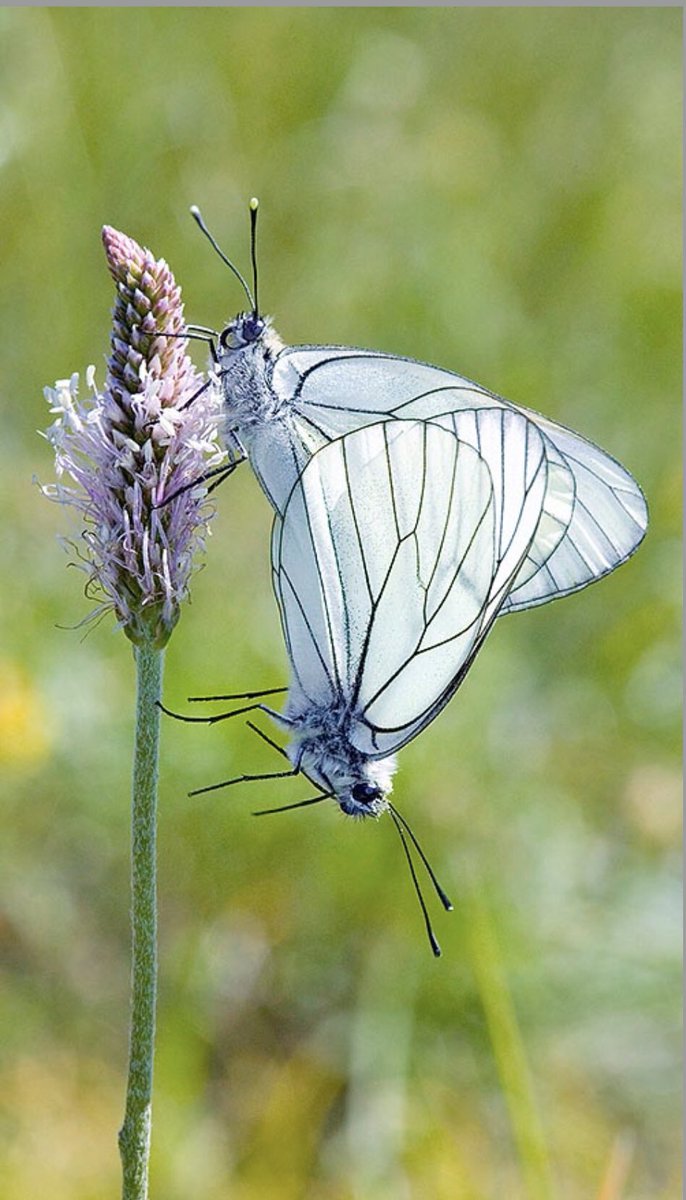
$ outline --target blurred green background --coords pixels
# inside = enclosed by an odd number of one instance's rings
[[[581,430],[624,461],[646,489],[652,526],[639,555],[609,579],[570,599],[499,622],[469,679],[441,718],[401,755],[395,793],[456,904],[449,918],[432,908],[445,957],[433,962],[391,822],[357,825],[325,807],[254,822],[251,807],[302,798],[296,781],[187,800],[187,790],[243,770],[275,769],[269,750],[237,722],[213,729],[165,725],[160,820],[161,964],[152,1195],[167,1200],[669,1200],[677,1195],[679,996],[678,521],[680,12],[675,8],[572,9],[3,9],[0,13],[0,160],[2,168],[2,509],[4,514],[0,718],[4,827],[0,857],[3,956],[1,1100],[6,1137],[0,1167],[4,1200],[94,1200],[119,1194],[116,1132],[122,1115],[128,1002],[128,818],[133,676],[130,645],[105,622],[88,637],[68,629],[88,612],[79,579],[54,541],[66,518],[30,481],[52,479],[51,454],[34,432],[49,422],[41,387],[95,362],[103,379],[113,293],[98,236],[107,221],[169,260],[184,291],[189,319],[219,325],[241,305],[240,290],[192,225],[187,206],[197,202],[228,251],[247,269],[247,197],[261,196],[261,296],[286,341],[363,344],[440,363]],[[268,570],[269,509],[246,468],[220,491],[208,556],[167,654],[166,700],[179,708],[188,694],[281,684],[286,668]]]

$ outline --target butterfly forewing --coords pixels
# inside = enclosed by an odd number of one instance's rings
[[[396,530],[390,567],[371,613],[354,692],[357,710],[376,726],[387,725],[387,713],[392,712],[392,726],[404,725],[431,703],[449,680],[453,669],[450,659],[467,657],[473,641],[481,607],[486,599],[493,568],[493,533],[492,488],[486,464],[468,447],[435,426],[413,423],[394,441],[396,493],[406,493],[405,508],[418,510],[414,526],[402,536]],[[374,519],[374,510],[368,509],[360,515],[363,540]],[[454,639],[449,655],[428,653],[447,638]],[[410,667],[416,656],[424,660],[422,671]]]
[[[545,457],[532,449],[524,418],[519,418],[524,432],[513,435],[496,507],[492,467],[485,456],[455,434],[432,423],[412,421],[382,422],[356,431],[318,451],[296,484],[274,539],[275,584],[295,678],[310,700],[349,708],[352,715],[351,740],[364,753],[380,756],[400,747],[440,711],[471,662],[502,600],[499,572],[515,573],[526,555],[538,525],[545,488]],[[495,458],[504,431],[499,413],[481,429],[482,443]]]
[[[276,361],[271,383],[279,395],[286,395],[297,403],[298,409],[324,429],[329,428],[334,436],[350,430],[350,425],[345,426],[345,413],[379,417],[393,414],[406,418],[419,417],[424,420],[432,404],[439,413],[458,407],[473,407],[475,395],[480,395],[486,405],[498,401],[470,381],[436,367],[413,360],[362,350],[332,347],[297,347],[281,352]],[[426,404],[426,411],[413,411],[423,398]],[[340,414],[339,423],[328,426],[328,421],[337,422],[336,412]],[[449,392],[446,402],[440,399]]]

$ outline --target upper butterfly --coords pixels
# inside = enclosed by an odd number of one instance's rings
[[[258,307],[255,244],[257,200],[250,201],[253,291],[208,230],[197,208],[190,209],[195,220],[244,287],[252,310],[238,314],[219,335],[217,347],[209,336],[225,404],[228,441],[249,459],[262,488],[278,514],[282,516],[291,493],[309,459],[322,446],[361,427],[392,418],[419,420],[447,428],[481,454],[481,424],[485,412],[515,413],[526,420],[540,436],[547,465],[546,488],[537,526],[525,557],[500,608],[501,613],[525,609],[574,592],[614,570],[636,550],[647,528],[647,505],[637,482],[614,458],[578,434],[526,408],[520,407],[455,373],[405,357],[341,346],[285,346]],[[489,441],[487,456],[495,491],[501,490],[505,444]],[[509,424],[502,419],[500,427],[504,439]]]

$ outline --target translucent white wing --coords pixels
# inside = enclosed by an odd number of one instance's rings
[[[274,391],[292,406],[314,431],[327,440],[344,434],[362,426],[391,416],[424,420],[449,412],[480,407],[512,407],[471,381],[448,371],[407,358],[345,347],[313,347],[286,348],[276,357],[271,382]]]
[[[647,505],[641,489],[627,470],[613,458],[580,435],[527,410],[521,410],[534,421],[547,440],[549,461],[556,467],[553,477],[559,480],[564,495],[564,475],[572,478],[574,492],[572,513],[565,534],[546,559],[538,554],[538,534],[533,549],[534,563],[527,562],[505,602],[503,612],[514,611],[538,605],[576,591],[601,578],[623,563],[635,552],[645,535],[648,519]],[[564,504],[563,495],[554,500]]]
[[[294,484],[314,453],[329,441],[329,437],[313,436],[307,425],[285,413],[282,420],[271,421],[250,430],[247,438],[243,435],[252,468],[265,494],[276,512],[282,515]]]
[[[498,588],[496,598],[499,606],[504,612],[514,588],[518,588],[543,568],[565,537],[573,512],[575,493],[574,478],[548,439],[543,437],[535,424],[514,408],[507,407],[455,412],[436,419],[436,423],[453,431],[458,438],[476,449],[485,459],[491,473],[495,493],[496,525],[501,534],[500,556],[501,560],[497,581],[502,585],[506,579],[509,593],[503,598]],[[513,570],[514,554],[505,541],[512,530],[516,514],[511,502],[518,492],[510,480],[526,461],[530,469],[539,466],[544,456],[547,463],[545,490],[534,537],[523,561]],[[527,505],[538,504],[538,496],[528,495]],[[528,529],[528,515],[525,511],[525,525]]]
[[[351,713],[350,741],[364,754],[382,756],[400,748],[438,713],[463,678],[529,548],[539,522],[546,484],[547,467],[541,438],[524,418],[508,412],[508,448],[502,468],[503,414],[493,412],[481,431],[485,454],[434,423],[407,421],[376,423],[330,443],[313,457],[293,490],[282,521],[276,519],[273,546],[274,582],[293,671],[292,693],[327,711]],[[488,458],[498,462],[499,480],[494,486]]]
[[[332,438],[378,420],[380,416],[436,420],[449,427],[455,414],[493,409],[522,413],[543,435],[549,464],[548,491],[538,531],[502,611],[513,611],[543,603],[586,586],[624,562],[640,544],[647,525],[647,509],[639,486],[620,464],[586,439],[528,409],[520,408],[457,374],[409,359],[346,347],[311,347],[288,348],[277,357],[271,384],[289,407],[289,459],[301,469],[308,455]],[[270,495],[269,475],[274,471],[274,458],[267,448],[263,484]],[[288,489],[282,486],[276,506],[282,512]]]
[[[414,416],[413,408],[419,406],[416,416],[421,419],[462,407],[472,409],[477,406],[476,395],[482,396],[484,405],[502,407],[501,403],[466,380],[425,364],[378,353],[342,347],[297,347],[284,350],[276,357],[270,382],[273,390],[282,404],[278,420],[250,430],[249,452],[251,463],[264,491],[277,511],[282,514],[292,486],[311,455],[331,440],[390,416]]]

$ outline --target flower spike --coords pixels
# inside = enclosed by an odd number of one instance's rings
[[[106,225],[102,235],[108,266],[116,286],[107,374],[103,391],[96,389],[94,367],[86,371],[87,395],[81,396],[77,374],[45,390],[55,420],[46,435],[54,450],[58,483],[43,488],[45,495],[80,512],[85,526],[78,554],[88,575],[88,595],[97,595],[99,603],[92,618],[111,608],[131,642],[164,647],[177,621],[181,602],[186,598],[195,552],[202,549],[211,512],[203,486],[189,487],[225,457],[217,433],[218,395],[212,387],[185,409],[184,404],[202,382],[188,354],[180,290],[168,265],[124,234]]]

